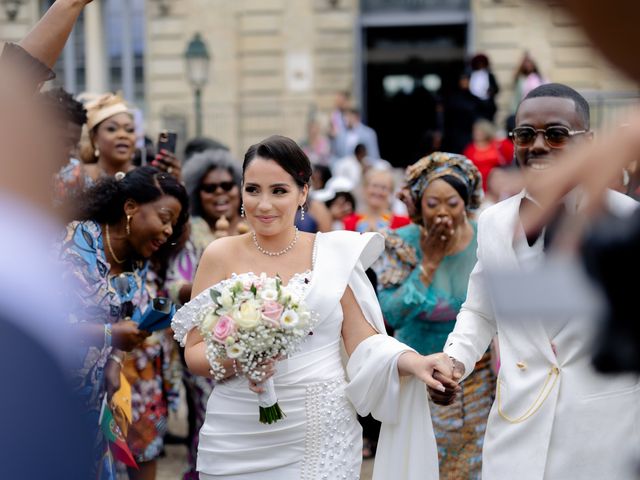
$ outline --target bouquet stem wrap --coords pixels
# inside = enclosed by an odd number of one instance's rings
[[[285,415],[278,404],[273,377],[266,380],[259,385],[264,388],[264,392],[258,394],[258,398],[260,418],[260,422],[264,424],[272,424],[285,417]]]

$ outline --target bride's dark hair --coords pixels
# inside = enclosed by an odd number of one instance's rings
[[[288,173],[292,176],[298,186],[301,188],[309,183],[312,172],[311,164],[307,156],[297,143],[288,137],[277,135],[273,135],[260,142],[249,147],[245,155],[242,168],[244,177],[244,173],[249,165],[257,156],[274,161]]]

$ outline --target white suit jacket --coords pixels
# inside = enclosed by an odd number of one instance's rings
[[[466,368],[465,376],[469,375],[497,332],[500,344],[500,367],[495,400],[489,416],[483,450],[483,480],[604,479],[610,480],[631,478],[633,451],[637,453],[640,446],[640,383],[637,375],[600,375],[591,365],[596,322],[587,318],[571,318],[553,339],[540,319],[507,319],[495,314],[484,283],[483,268],[519,269],[519,265],[513,246],[514,233],[519,221],[519,207],[522,193],[489,208],[481,214],[478,223],[478,262],[470,277],[467,298],[458,316],[454,330],[448,338],[443,351],[462,362]],[[632,199],[610,191],[608,201],[611,212],[622,215],[631,213],[637,205]]]

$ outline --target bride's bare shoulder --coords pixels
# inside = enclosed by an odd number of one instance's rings
[[[219,265],[226,265],[234,260],[246,248],[247,244],[248,234],[218,238],[209,244],[202,255],[200,263],[208,263],[213,262]]]

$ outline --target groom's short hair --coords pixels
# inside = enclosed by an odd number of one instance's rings
[[[582,119],[586,129],[590,129],[590,109],[588,101],[579,93],[572,88],[566,85],[558,83],[550,83],[541,85],[530,91],[524,98],[521,103],[526,100],[533,98],[549,97],[562,98],[566,98],[571,100],[575,103],[576,110]]]

